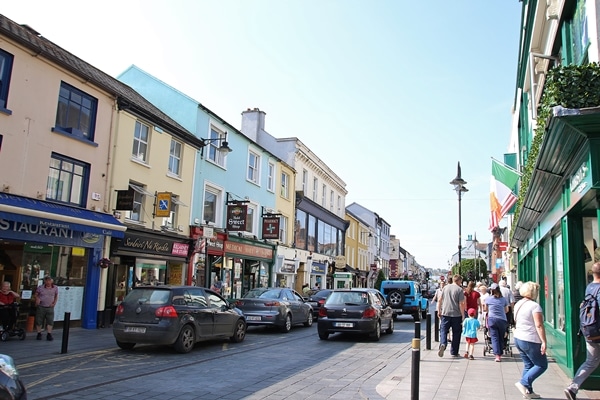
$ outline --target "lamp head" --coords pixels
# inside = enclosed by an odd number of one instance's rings
[[[220,147],[219,145],[218,151],[222,153],[228,153],[232,151],[233,151],[228,145],[228,143],[225,139],[223,142],[222,140]]]

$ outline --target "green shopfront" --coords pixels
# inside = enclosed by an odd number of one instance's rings
[[[540,303],[543,307],[548,344],[548,353],[568,375],[572,376],[585,357],[584,345],[577,335],[579,328],[578,308],[587,285],[592,279],[590,271],[593,263],[600,260],[599,218],[600,214],[600,108],[575,110],[558,107],[553,109],[525,197],[521,199],[521,209],[517,219],[513,223],[511,234],[511,247],[518,249],[513,255],[513,262],[517,267],[518,280],[533,281],[540,283]],[[597,370],[583,387],[600,389],[600,374]]]

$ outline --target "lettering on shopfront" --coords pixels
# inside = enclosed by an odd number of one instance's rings
[[[227,241],[225,244],[225,252],[229,253],[233,253],[237,254],[250,256],[259,258],[272,259],[273,255],[272,249],[254,246]]]
[[[67,227],[61,226],[61,224],[54,224],[41,221],[39,225],[35,224],[23,223],[1,219],[0,220],[0,230],[5,231],[10,231],[28,234],[71,239],[73,238],[73,231]]]
[[[147,239],[133,238],[127,237],[123,243],[124,247],[147,251],[152,251],[160,253],[169,253],[169,243],[165,242],[159,242],[151,239]]]
[[[152,239],[154,238],[128,234],[125,234],[125,236],[118,249],[127,250],[133,250],[137,252],[142,252],[166,255],[171,255],[183,257],[188,257],[189,243],[176,242],[171,240]]]

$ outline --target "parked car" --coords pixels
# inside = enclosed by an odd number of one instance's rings
[[[412,315],[414,320],[418,322],[421,318],[425,319],[429,305],[428,299],[424,297],[418,282],[409,280],[384,280],[381,285],[380,291],[386,299],[394,311],[394,318],[399,314],[408,314]]]
[[[319,310],[325,302],[327,298],[332,291],[332,289],[325,289],[318,291],[308,297],[307,302],[313,309],[313,318],[318,318]]]
[[[117,307],[113,328],[113,332],[118,346],[123,349],[132,349],[137,343],[163,345],[172,345],[177,352],[184,353],[190,352],[198,341],[224,338],[236,343],[244,340],[247,327],[245,318],[242,312],[229,304],[226,300],[214,291],[194,286],[139,286],[133,289]]]
[[[319,338],[326,341],[331,333],[342,332],[362,334],[368,334],[371,339],[377,342],[380,338],[382,329],[390,335],[394,330],[394,314],[392,309],[380,292],[374,289],[361,288],[359,289],[337,290],[332,291],[324,304],[319,310],[319,316],[317,324]]]
[[[248,325],[258,325],[275,326],[285,333],[291,330],[292,325],[303,324],[307,327],[313,326],[313,308],[307,303],[306,303],[300,294],[293,290],[288,288],[256,288],[251,290],[235,302],[235,306],[240,309],[244,313]]]

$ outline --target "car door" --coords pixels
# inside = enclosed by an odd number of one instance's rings
[[[197,338],[205,338],[213,335],[213,331],[214,319],[212,310],[210,309],[203,289],[201,288],[189,288],[184,290],[184,300],[190,314],[193,318]]]
[[[206,293],[208,298],[210,310],[212,311],[214,320],[213,331],[213,336],[231,336],[233,332],[233,327],[238,318],[238,314],[229,308],[227,301],[220,296],[215,292],[206,289]]]
[[[375,306],[379,309],[383,327],[387,327],[389,325],[390,321],[393,317],[393,310],[387,302],[384,296],[377,292],[373,292],[375,299]]]
[[[301,312],[299,302],[294,293],[291,289],[283,289],[282,294],[282,298],[292,315],[292,323],[298,323],[301,318],[300,315]]]

